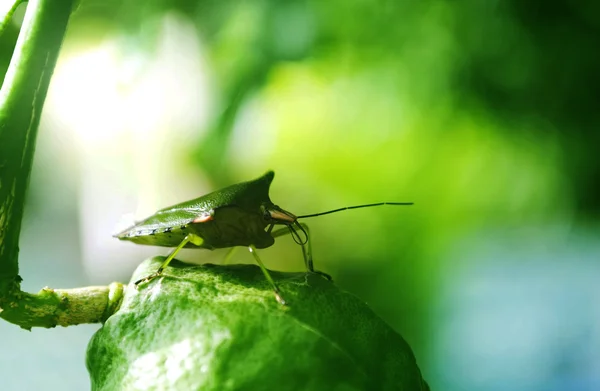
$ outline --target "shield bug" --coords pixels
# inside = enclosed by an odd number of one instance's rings
[[[412,202],[386,202],[346,207],[308,215],[296,216],[274,204],[269,198],[269,189],[274,177],[274,171],[269,171],[262,176],[254,180],[229,186],[193,200],[174,205],[160,210],[153,215],[137,223],[131,227],[115,235],[119,239],[141,244],[174,248],[156,272],[135,282],[136,286],[160,276],[170,262],[182,248],[202,248],[211,250],[221,248],[247,247],[255,259],[274,291],[278,303],[286,304],[278,288],[255,250],[273,246],[276,237],[290,234],[296,243],[301,246],[306,267],[309,272],[318,273],[331,280],[330,276],[314,269],[308,226],[297,219],[320,216],[345,210],[384,205],[412,205]],[[276,230],[274,226],[283,226]]]

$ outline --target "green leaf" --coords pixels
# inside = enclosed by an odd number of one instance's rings
[[[214,265],[190,266],[174,260],[162,276],[136,290],[131,283],[127,288],[122,306],[93,337],[88,347],[87,364],[94,390],[134,390],[138,389],[201,390],[427,390],[410,348],[404,339],[373,313],[366,304],[317,274],[271,272],[289,305],[282,306],[276,302],[273,292],[258,267],[251,265]],[[134,273],[132,282],[155,271],[165,258],[157,257],[145,261]]]

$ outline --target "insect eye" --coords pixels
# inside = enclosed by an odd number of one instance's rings
[[[271,219],[271,215],[267,208],[263,206],[261,206],[261,208],[263,215],[264,220],[267,221]]]

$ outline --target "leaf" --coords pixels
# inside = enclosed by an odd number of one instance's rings
[[[375,315],[369,307],[354,296],[339,289],[332,283],[317,274],[271,272],[289,305],[282,306],[276,302],[273,292],[258,267],[253,265],[213,265],[191,266],[174,260],[162,276],[136,290],[131,283],[127,288],[122,306],[93,337],[88,347],[87,364],[94,390],[261,390],[427,390],[410,348],[403,338]],[[145,261],[134,273],[132,282],[157,270],[164,258],[156,257]]]

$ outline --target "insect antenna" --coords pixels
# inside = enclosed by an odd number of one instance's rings
[[[381,202],[379,203],[367,204],[345,207],[344,207],[328,211],[312,214],[297,216],[298,219],[302,218],[306,218],[320,216],[338,212],[346,210],[362,208],[370,207],[374,207],[384,205],[402,206],[413,205],[413,202]]]
[[[297,244],[302,245],[306,244],[308,241],[308,235],[303,227],[296,221],[295,224],[303,234],[304,238],[301,238],[298,232],[291,223],[288,226],[290,233],[294,240]]]

